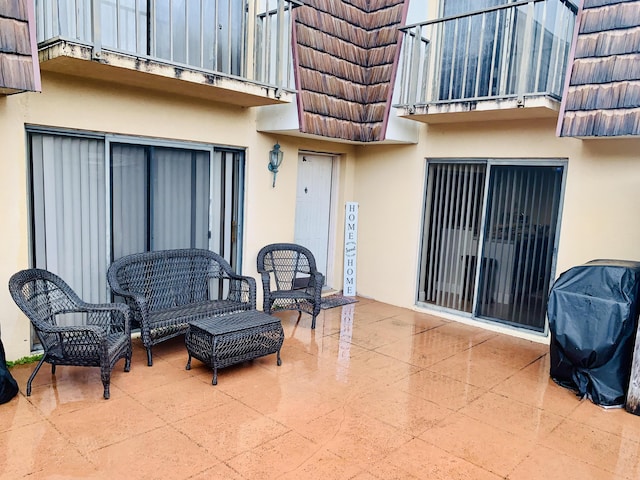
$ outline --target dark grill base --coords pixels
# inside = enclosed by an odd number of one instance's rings
[[[192,356],[213,368],[213,385],[217,385],[217,369],[277,352],[277,366],[281,365],[280,351],[284,338],[284,333],[279,319],[259,311],[253,310],[222,315],[190,322],[185,338],[186,347],[189,355],[186,370],[190,369]]]

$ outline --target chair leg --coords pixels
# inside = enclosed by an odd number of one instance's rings
[[[124,370],[125,372],[129,372],[131,368],[132,353],[132,346],[130,342],[129,341],[127,348],[127,350],[125,354],[125,361]]]
[[[109,369],[105,369],[101,366],[101,377],[104,389],[104,391],[103,395],[104,399],[109,399],[110,397],[110,378],[111,370]]]
[[[103,396],[105,400],[108,400],[110,397],[110,382],[108,381],[103,381],[104,391]]]
[[[312,314],[312,324],[311,329],[315,329],[316,323],[316,319],[319,314],[321,309],[320,304],[321,306],[321,302],[318,300],[319,301],[315,302]]]
[[[147,350],[148,366],[152,366],[153,365],[152,358],[152,354],[151,347],[147,347]]]
[[[43,355],[42,359],[39,362],[30,376],[27,382],[27,396],[31,396],[31,385],[32,381],[41,367],[42,365],[45,361],[46,355]],[[52,364],[52,371],[55,367],[55,364]]]

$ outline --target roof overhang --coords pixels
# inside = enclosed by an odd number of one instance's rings
[[[265,133],[309,139],[354,145],[414,144],[418,144],[419,124],[392,114],[389,119],[384,140],[366,142],[343,139],[301,132],[299,118],[297,101],[289,104],[273,106],[266,106],[258,109],[257,120],[257,130]]]

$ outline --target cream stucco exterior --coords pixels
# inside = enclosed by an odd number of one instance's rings
[[[259,249],[268,242],[293,241],[298,150],[327,151],[339,157],[340,186],[336,206],[353,196],[351,183],[347,179],[353,176],[354,146],[342,144],[328,146],[322,142],[293,139],[258,133],[255,127],[256,109],[237,107],[191,97],[171,95],[76,77],[43,72],[43,92],[0,97],[0,142],[3,146],[3,174],[0,180],[0,198],[3,202],[2,220],[6,234],[0,240],[3,253],[0,265],[0,281],[5,286],[0,291],[0,331],[9,361],[30,354],[30,323],[12,301],[6,286],[11,274],[30,265],[30,249],[27,165],[26,124],[50,128],[99,132],[237,147],[246,149],[246,164],[244,209],[243,273],[257,277],[255,261]],[[272,188],[272,177],[267,168],[268,152],[277,140],[285,153],[285,159],[280,171],[276,188]],[[341,222],[341,211],[336,207],[336,222]]]
[[[10,275],[30,265],[30,235],[25,125],[120,134],[246,148],[245,206],[242,273],[257,278],[255,260],[259,247],[272,242],[293,240],[294,230],[298,152],[308,151],[334,154],[337,162],[332,215],[335,229],[330,261],[332,265],[330,284],[340,289],[342,280],[342,250],[345,201],[356,201],[360,204],[357,294],[406,308],[415,308],[423,212],[427,158],[566,159],[567,166],[555,276],[574,265],[596,258],[640,259],[640,227],[635,210],[640,203],[640,139],[604,140],[584,140],[555,137],[555,118],[455,123],[432,125],[418,123],[419,137],[418,144],[394,145],[356,145],[291,136],[267,134],[256,131],[258,109],[226,105],[212,101],[52,73],[43,72],[42,92],[0,97],[0,143],[3,147],[0,193],[2,223],[0,277],[0,332],[9,360],[30,355],[29,322],[13,303],[6,287]],[[267,166],[268,152],[277,141],[286,155],[274,188]],[[262,295],[258,281],[258,301]]]
[[[423,207],[427,158],[561,160],[567,160],[566,178],[555,276],[572,267],[596,258],[640,260],[640,226],[636,219],[635,206],[640,205],[640,139],[583,140],[555,137],[556,122],[552,119],[533,119],[504,122],[478,122],[455,124],[423,125],[418,145],[386,147],[366,147],[358,151],[356,174],[357,182],[356,197],[360,204],[360,235],[358,292],[384,302],[410,307],[416,303]],[[548,336],[522,335],[535,340],[547,342]],[[483,324],[497,330],[510,331],[499,326]]]

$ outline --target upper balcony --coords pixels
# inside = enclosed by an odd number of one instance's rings
[[[478,11],[453,14],[437,19],[402,27],[403,44],[398,75],[398,94],[395,100],[401,116],[427,123],[440,123],[482,120],[548,117],[557,118],[560,104],[577,11],[576,6],[570,0],[525,0],[488,8]]]
[[[292,102],[295,91],[292,69],[291,37],[292,27],[292,9],[301,3],[297,0],[36,0],[37,39],[42,70],[63,73],[176,94],[187,95],[248,107]]]

